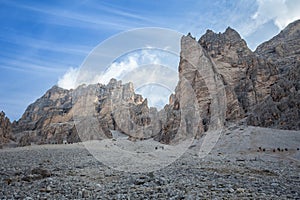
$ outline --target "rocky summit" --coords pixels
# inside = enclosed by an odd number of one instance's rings
[[[164,144],[176,143],[180,138],[199,137],[207,131],[226,126],[231,123],[245,122],[249,125],[292,130],[300,130],[300,51],[300,19],[290,24],[276,36],[270,40],[258,46],[254,52],[249,49],[246,43],[236,31],[229,27],[224,33],[218,33],[208,30],[198,41],[189,34],[181,38],[181,45],[180,62],[178,67],[179,75],[179,81],[174,93],[170,97],[169,103],[160,111],[148,107],[147,99],[135,93],[132,83],[124,83],[113,79],[107,84],[82,85],[73,90],[67,90],[54,86],[40,98],[30,105],[20,119],[12,124],[2,111],[0,115],[0,143],[14,142],[19,146],[24,146],[32,144],[50,144],[66,142],[70,143],[88,140],[108,138],[112,137],[111,130],[116,130],[128,135],[130,140],[143,140],[152,138]]]
[[[19,121],[12,123],[12,128],[14,135],[18,138],[18,142],[20,146],[30,145],[31,143],[38,144],[51,144],[67,142],[69,143],[78,142],[82,140],[88,140],[110,138],[111,134],[110,130],[119,130],[135,137],[139,136],[133,134],[146,134],[140,137],[151,137],[152,132],[146,130],[142,131],[140,127],[149,124],[149,115],[153,115],[157,114],[156,109],[149,109],[147,105],[147,99],[144,100],[141,95],[135,94],[132,83],[122,85],[121,81],[113,79],[107,85],[97,84],[87,86],[83,85],[74,90],[67,90],[54,86],[35,102],[28,107]],[[83,133],[78,135],[78,130]],[[151,125],[147,128],[152,130]],[[131,123],[132,120],[136,123]]]

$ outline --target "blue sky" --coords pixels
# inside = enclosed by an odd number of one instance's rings
[[[169,1],[131,0],[127,1],[119,0],[84,0],[80,1],[68,0],[36,1],[10,0],[0,0],[0,43],[1,47],[0,54],[0,110],[4,110],[10,119],[14,120],[19,118],[23,113],[28,105],[41,96],[61,79],[67,71],[78,68],[92,49],[101,42],[111,36],[130,29],[145,27],[158,27],[174,29],[185,34],[190,32],[198,39],[208,28],[218,32],[223,32],[229,26],[237,30],[253,50],[260,43],[270,38],[276,34],[289,23],[299,18],[300,3],[296,0],[250,0],[232,1],[220,0],[213,1],[209,0],[201,1]]]

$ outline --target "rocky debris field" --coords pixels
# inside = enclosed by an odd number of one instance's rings
[[[168,166],[157,171],[144,173],[131,173],[114,170],[104,165],[93,157],[84,147],[82,143],[62,145],[50,145],[30,146],[11,149],[0,149],[0,199],[126,199],[300,199],[300,152],[298,147],[300,138],[299,131],[283,131],[261,128],[232,126],[223,132],[217,144],[211,152],[204,159],[198,156],[200,141],[196,145],[192,145],[184,155]]]

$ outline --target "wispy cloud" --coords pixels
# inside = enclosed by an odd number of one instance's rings
[[[271,20],[272,20],[279,30],[281,30],[287,26],[290,23],[298,19],[300,19],[300,2],[297,0],[257,0],[258,7],[257,11],[253,14],[252,18],[255,22],[257,27],[258,26],[262,25],[265,23]]]
[[[251,18],[246,18],[244,22],[237,24],[238,29],[244,37],[249,37],[258,30],[262,28],[266,24],[271,22],[277,27],[279,31],[286,27],[290,23],[300,18],[300,1],[296,0],[256,0],[255,2],[256,8],[254,12],[248,14]],[[269,30],[264,30],[267,32]]]
[[[91,51],[92,47],[88,46],[81,45],[65,44],[63,45],[57,42],[53,42],[45,40],[37,39],[32,37],[28,37],[23,35],[18,35],[11,32],[11,34],[7,35],[0,34],[0,41],[7,42],[17,45],[28,47],[41,50],[45,50],[55,52],[69,54],[82,55],[86,55]]]
[[[41,64],[43,63],[35,63],[31,61],[15,60],[10,60],[12,59],[7,60],[1,59],[0,66],[0,68],[7,69],[11,70],[18,71],[33,73],[39,73],[52,72],[61,73],[65,71],[63,70],[65,69],[56,67],[50,66],[49,67],[49,63],[45,64],[47,63]]]
[[[244,4],[250,9],[246,12],[247,16],[239,15],[235,15],[242,20],[236,23],[235,22],[233,27],[236,28],[241,35],[247,42],[250,48],[253,50],[260,44],[270,39],[289,24],[295,20],[300,18],[300,1],[294,0],[256,0],[253,2],[249,1],[248,4]]]
[[[218,0],[214,1],[200,1],[195,3],[194,7],[199,9],[191,9],[191,12],[186,12],[184,16],[182,16],[183,22],[179,28],[184,32],[191,32],[195,36],[200,36],[205,33],[206,29],[210,29],[216,32],[222,32],[229,26],[236,29],[240,32],[245,33],[249,31],[246,29],[248,25],[247,23],[251,18],[251,12],[254,12],[256,8],[255,1],[256,0],[225,1],[227,0]],[[173,23],[176,24],[176,22]]]
[[[85,10],[82,9],[78,10],[63,9],[59,7],[49,6],[24,4],[20,4],[13,1],[7,1],[6,4],[13,6],[18,8],[36,12],[47,15],[52,17],[46,17],[46,21],[43,17],[43,23],[47,23],[64,26],[73,27],[93,29],[99,30],[104,29],[127,30],[134,27],[141,26],[145,26],[150,20],[144,17],[130,13],[117,9],[110,8],[104,5],[94,4],[94,6],[89,5],[89,7]],[[107,13],[101,13],[104,9]]]
[[[255,49],[257,45],[271,38],[290,23],[300,18],[300,1],[296,0],[251,0],[229,1],[218,0],[209,5],[204,5],[208,8],[200,12],[189,12],[186,17],[186,23],[181,25],[181,29],[189,30],[197,36],[200,36],[205,33],[205,29],[211,29],[217,32],[222,32],[229,26],[237,30],[247,42],[251,49]],[[201,2],[195,6],[201,7]]]
[[[61,77],[59,79],[57,84],[59,85],[57,86],[67,89],[72,89],[76,88],[77,85],[76,84],[77,78],[79,74],[80,70],[79,68],[75,68],[71,67],[72,68],[69,68],[65,74]]]
[[[89,5],[97,10],[101,11],[105,11],[109,13],[114,14],[119,16],[128,18],[132,20],[133,19],[148,22],[153,22],[153,20],[147,17],[142,16],[137,14],[135,14],[133,13],[137,11],[135,10],[129,10],[124,7],[120,7],[113,4],[108,4],[103,2],[102,4],[96,3],[94,2],[96,1],[89,1]]]
[[[84,79],[80,79],[80,82],[76,82],[71,88],[74,88],[83,83],[87,84],[100,83],[107,84],[111,78],[123,79],[127,82],[131,82],[136,83],[139,85],[148,78],[152,82],[158,81],[158,76],[161,75],[163,76],[165,80],[168,80],[168,74],[164,74],[164,71],[159,71],[163,68],[153,68],[149,71],[147,67],[152,65],[168,67],[169,68],[177,73],[177,68],[179,61],[179,56],[164,50],[152,49],[139,49],[137,50],[121,56],[118,58],[104,71],[96,73],[94,72],[98,71],[96,66],[92,68],[85,68],[84,65],[82,66],[79,74],[78,73],[79,69],[72,68],[68,70],[64,76],[60,79],[60,83],[74,83],[73,75],[76,74],[79,76],[83,74],[88,74],[88,76],[84,76]],[[66,87],[62,84],[57,84],[61,87]],[[87,70],[91,71],[93,72],[87,72]],[[153,75],[155,77],[150,79]],[[101,62],[101,60],[98,61]]]

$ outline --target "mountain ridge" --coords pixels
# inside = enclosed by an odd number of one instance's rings
[[[289,25],[276,36],[258,46],[255,51],[251,51],[238,32],[229,27],[222,33],[215,33],[209,29],[198,41],[189,34],[181,38],[181,54],[179,66],[179,81],[174,94],[170,96],[170,102],[159,112],[153,108],[148,108],[147,101],[141,95],[135,94],[132,83],[123,84],[113,78],[107,85],[97,84],[86,86],[80,86],[73,90],[68,90],[55,86],[48,90],[44,95],[29,106],[19,120],[12,123],[8,120],[4,113],[0,115],[1,127],[0,137],[4,139],[0,143],[8,143],[9,140],[13,140],[20,146],[34,144],[55,143],[61,143],[65,140],[72,142],[91,139],[111,138],[110,130],[118,130],[127,134],[132,140],[152,138],[161,142],[169,144],[183,137],[197,137],[209,130],[212,126],[216,126],[212,120],[212,111],[214,104],[214,99],[210,93],[214,88],[220,92],[219,85],[223,85],[226,96],[226,103],[224,123],[231,122],[237,122],[244,118],[248,125],[295,130],[300,130],[300,89],[300,58],[299,54],[300,44],[300,19]],[[94,124],[90,122],[82,122],[85,127],[93,126],[97,123],[101,124],[91,137],[79,136],[77,128],[74,123],[74,108],[78,102],[87,100],[81,99],[82,94],[96,102],[91,104],[93,113],[92,120]],[[213,71],[211,76],[216,78],[215,86],[210,86],[203,73],[204,65]],[[184,104],[195,106],[193,111],[184,108]],[[195,93],[195,102],[188,99],[190,93]],[[113,101],[116,105],[111,107],[108,102]],[[191,87],[187,87],[184,83],[188,83]],[[191,129],[189,124],[196,126]],[[131,120],[124,120],[127,116]],[[182,122],[183,117],[187,120]],[[201,118],[199,122],[194,121]],[[100,136],[97,132],[101,132]]]

